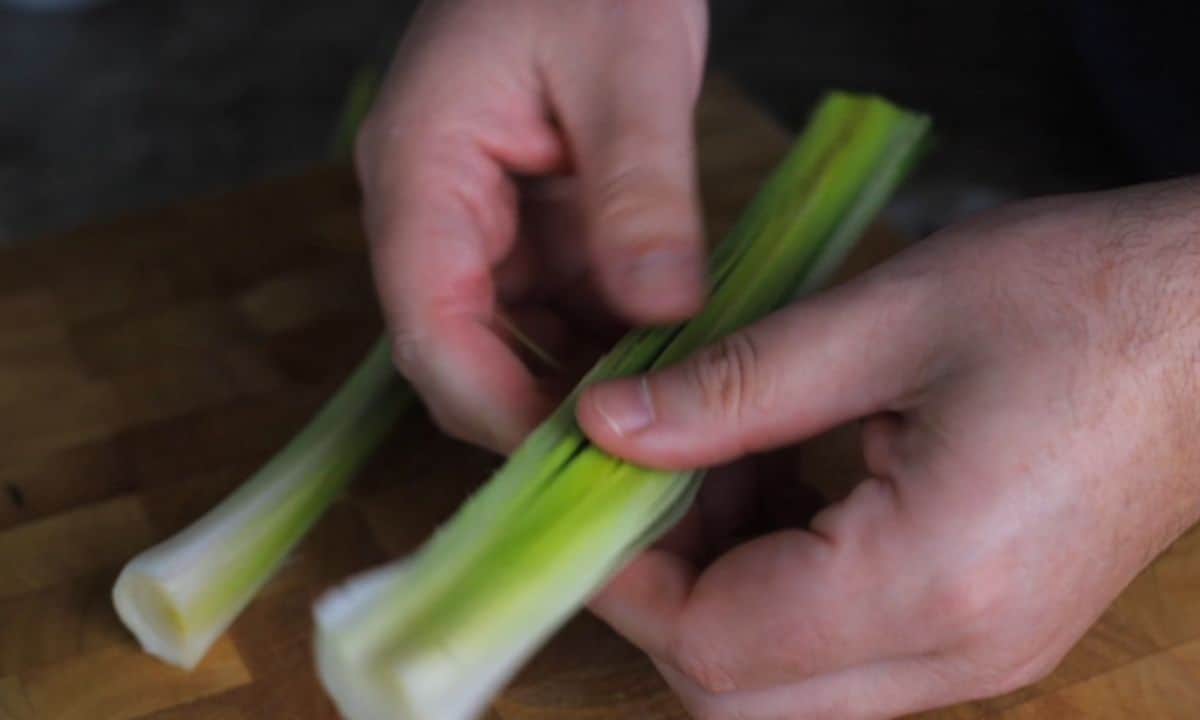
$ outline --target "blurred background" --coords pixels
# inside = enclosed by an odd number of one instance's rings
[[[351,78],[362,66],[386,62],[416,3],[410,0],[342,0],[336,3],[288,0],[112,0],[76,10],[36,11],[23,6],[71,5],[73,0],[0,0],[0,244],[26,241],[101,218],[298,170],[325,160]],[[1155,2],[1139,3],[1137,13],[1122,3],[1019,0],[973,3],[952,0],[812,2],[714,0],[712,60],[789,127],[796,127],[821,89],[837,87],[875,91],[935,114],[940,139],[937,151],[891,209],[894,222],[919,235],[955,217],[1015,196],[1101,187],[1195,169],[1195,149],[1183,151],[1177,137],[1190,137],[1196,115],[1163,86],[1171,59],[1145,53],[1173,47],[1156,39],[1173,26],[1180,40],[1174,47],[1187,68],[1187,17],[1161,22],[1171,3],[1148,12],[1160,21],[1152,27],[1138,25]],[[1113,41],[1113,35],[1152,40],[1140,45]],[[1132,105],[1143,115],[1121,114]]]

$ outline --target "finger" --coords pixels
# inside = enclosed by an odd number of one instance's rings
[[[690,712],[701,717],[740,718],[746,720],[775,720],[779,718],[803,718],[807,720],[885,720],[970,699],[972,694],[964,691],[964,686],[953,682],[954,673],[942,663],[925,657],[918,657],[873,663],[836,672],[795,683],[761,690],[715,694],[708,693],[666,663],[655,663]]]
[[[510,232],[508,228],[482,227],[468,209],[444,198],[435,199],[418,190],[411,189],[387,194],[397,199],[386,212],[372,249],[377,286],[394,341],[396,365],[413,384],[440,425],[455,436],[503,452],[511,449],[540,418],[545,404],[533,377],[498,333],[497,300],[484,234]],[[474,190],[500,203],[496,187]]]
[[[705,256],[694,152],[693,110],[702,74],[706,15],[702,2],[655,0],[636,3],[591,3],[588,11],[571,13],[579,32],[564,37],[588,37],[584,46],[560,47],[553,66],[546,68],[551,101],[571,142],[575,169],[581,178],[589,245],[597,280],[611,306],[638,324],[674,322],[695,313],[703,301]]]
[[[867,480],[844,503],[834,506],[841,514],[821,525],[826,534],[796,530],[782,531],[753,540],[724,555],[701,574],[675,557],[657,555],[640,558],[597,599],[596,612],[643,650],[669,664],[708,693],[723,693],[782,685],[860,665],[932,651],[941,636],[900,631],[922,615],[927,590],[922,574],[907,567],[906,538],[894,490],[881,481]]]
[[[591,388],[580,398],[578,420],[591,439],[613,454],[653,467],[683,468],[708,466],[805,439],[846,421],[894,407],[925,383],[932,366],[926,359],[933,356],[936,328],[917,297],[898,284],[867,280],[787,308],[707,348],[679,365],[638,378],[623,379]]]
[[[563,149],[557,131],[546,117],[529,62],[485,63],[461,61],[478,55],[454,44],[473,33],[428,33],[419,41],[407,42],[382,100],[364,126],[357,148],[357,163],[364,190],[364,215],[372,244],[373,268],[383,310],[394,340],[397,365],[415,387],[439,424],[453,435],[504,452],[511,449],[544,414],[549,404],[529,372],[498,334],[496,286],[491,272],[512,250],[516,235],[517,195],[511,174],[547,172],[561,164]],[[444,19],[433,9],[423,13],[417,29],[435,25]],[[487,23],[479,22],[472,32],[486,32]]]
[[[756,482],[745,465],[736,465],[713,469],[704,480],[695,502],[681,520],[651,548],[636,558],[589,602],[591,609],[637,645],[650,653],[662,649],[653,643],[654,637],[638,628],[661,628],[673,619],[694,579],[697,566],[711,558],[715,551],[723,551],[731,539],[741,531],[754,514]]]
[[[651,656],[667,656],[670,652],[670,629],[675,626],[695,580],[696,569],[689,561],[674,552],[658,548],[652,548],[642,553],[632,561],[589,602],[589,609],[632,643]]]
[[[592,272],[586,244],[587,230],[579,178],[557,177],[522,182],[520,234],[518,249],[525,249],[538,259],[532,296],[551,302],[579,323],[579,334],[593,337],[605,347],[621,335],[627,326],[614,317],[611,304],[607,302]],[[605,342],[605,334],[613,336]]]
[[[497,329],[483,324],[472,316],[445,315],[438,322],[437,336],[425,335],[398,339],[395,354],[398,367],[419,391],[426,406],[438,426],[453,437],[491,449],[502,454],[510,452],[553,408],[553,400]]]

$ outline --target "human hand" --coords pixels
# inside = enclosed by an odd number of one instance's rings
[[[707,29],[704,0],[509,0],[440,0],[423,5],[401,47],[378,102],[363,125],[356,150],[376,282],[393,339],[397,365],[419,392],[438,424],[452,435],[505,452],[515,446],[552,406],[552,399],[509,344],[509,321],[553,349],[580,318],[565,323],[561,314],[587,310],[594,294],[626,320],[644,324],[678,321],[698,309],[703,300],[705,259],[694,166],[692,111],[701,83]]]
[[[821,511],[808,526],[785,528],[744,542],[704,566],[680,539],[641,555],[594,600],[593,610],[648,653],[697,719],[750,720],[886,718],[1013,690],[1047,674],[1138,572],[1197,518],[1200,502],[1196,348],[1200,346],[1200,182],[1193,180],[1021,203],[942,233],[850,283],[785,309],[672,369],[593,387],[580,398],[579,420],[593,440],[611,452],[646,465],[673,468],[713,465],[796,442],[849,421],[862,420],[862,452],[868,475],[847,498]],[[730,514],[754,505],[725,480],[723,502],[702,502],[684,525],[693,534],[737,527]]]

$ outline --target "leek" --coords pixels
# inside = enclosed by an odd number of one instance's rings
[[[391,369],[387,337],[380,338],[349,380],[298,436],[238,490],[178,535],[140,554],[125,566],[113,590],[113,601],[120,618],[147,651],[173,665],[191,669],[269,579],[382,440],[398,416],[416,401],[412,392]],[[351,155],[354,137],[375,95],[378,77],[372,68],[357,72],[346,99],[332,147],[333,159],[340,160]]]
[[[612,457],[589,443],[573,419],[578,389],[517,450],[491,480],[413,556],[368,573],[326,594],[315,607],[317,661],[321,679],[342,713],[352,720],[463,720],[477,716],[526,659],[633,555],[655,540],[685,512],[698,487],[703,471],[669,472],[641,468]],[[834,93],[819,105],[801,138],[711,260],[711,301],[697,317],[681,326],[632,332],[596,365],[580,385],[666,366],[827,282],[913,163],[929,127],[928,119],[875,98]]]
[[[310,529],[387,434],[403,410],[413,401],[413,394],[393,370],[387,338],[380,339],[345,384],[295,438],[252,477],[208,513],[176,535],[136,556],[121,572],[111,594],[118,614],[146,651],[171,664],[191,670]]]

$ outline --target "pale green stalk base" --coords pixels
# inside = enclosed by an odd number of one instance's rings
[[[685,512],[699,484],[701,472],[659,472],[637,467],[609,456],[588,442],[573,419],[578,391],[516,451],[506,464],[416,555],[365,575],[328,594],[316,607],[316,651],[321,678],[343,714],[352,720],[464,720],[476,716],[530,655],[633,555],[655,540]],[[712,260],[713,293],[706,309],[686,326],[633,332],[596,366],[580,385],[668,365],[826,282],[908,169],[928,128],[928,120],[876,99],[834,94],[819,107],[801,139]]]
[[[381,338],[345,384],[306,427],[273,459],[215,508],[175,536],[133,558],[122,571],[112,592],[118,615],[147,651],[171,664],[189,669],[195,666],[343,489],[392,427],[400,414],[412,401],[412,393],[392,369],[387,340]]]

